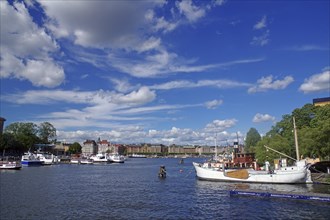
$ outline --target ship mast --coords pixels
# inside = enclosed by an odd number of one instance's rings
[[[218,159],[217,156],[218,152],[217,151],[217,134],[216,132],[215,139],[215,158],[213,159],[217,160]]]
[[[295,121],[295,117],[293,117],[294,134],[295,141],[296,155],[297,161],[301,160],[300,159],[300,157],[298,143],[297,131]]]

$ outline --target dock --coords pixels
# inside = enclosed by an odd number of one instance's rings
[[[250,196],[257,197],[276,198],[293,199],[300,200],[317,201],[326,202],[330,202],[330,194],[311,193],[309,192],[304,193],[296,192],[273,192],[254,190],[230,190],[229,192],[230,196]]]

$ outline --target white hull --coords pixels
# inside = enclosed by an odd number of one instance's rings
[[[93,160],[89,159],[81,159],[80,162],[80,164],[86,164],[90,165],[93,164]]]
[[[208,180],[218,181],[241,182],[266,183],[278,183],[287,184],[302,183],[306,183],[310,182],[308,171],[307,167],[287,167],[285,171],[284,169],[274,171],[274,173],[270,173],[262,171],[250,171],[246,170],[236,171],[231,170],[223,172],[222,170],[210,168],[203,167],[197,163],[193,163],[195,170],[196,170],[196,174],[199,179]]]
[[[21,163],[17,161],[1,161],[0,164],[0,169],[21,169],[22,167]]]
[[[38,159],[39,157],[39,160],[43,162],[43,165],[50,165],[57,164],[59,163],[59,159],[55,155],[51,154],[38,153],[37,156]]]
[[[101,154],[96,154],[98,155],[92,156],[89,158],[92,159],[94,163],[109,163],[111,162],[106,156]]]
[[[121,155],[117,154],[112,154],[108,156],[108,160],[109,158],[110,162],[115,163],[124,163],[125,159],[125,157]]]

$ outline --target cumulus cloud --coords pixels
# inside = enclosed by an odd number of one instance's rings
[[[263,92],[273,89],[272,90],[286,89],[285,88],[294,81],[293,77],[289,76],[284,77],[284,79],[282,80],[274,80],[272,75],[269,76],[260,78],[257,82],[257,85],[254,86],[248,89],[249,94],[250,93]]]
[[[29,80],[34,86],[42,86],[51,88],[60,85],[65,79],[64,69],[52,59],[52,54],[57,52],[58,48],[57,44],[45,30],[34,23],[25,6],[24,3],[14,2],[12,6],[6,1],[1,1],[1,14],[0,12],[1,20],[1,67],[0,74],[1,78],[16,78],[22,80]]]
[[[150,102],[154,100],[156,96],[155,92],[146,87],[140,87],[137,91],[133,91],[127,94],[101,90],[95,91],[79,91],[57,90],[31,90],[21,93],[7,95],[3,95],[2,99],[6,101],[21,104],[46,104],[60,102],[74,103],[79,104],[96,105],[100,105],[105,103],[120,104],[137,105],[141,105]]]
[[[327,69],[322,72],[317,74],[315,74],[305,80],[303,84],[298,89],[304,93],[323,92],[330,92],[330,70],[328,69]]]
[[[253,29],[259,30],[260,29],[266,28],[267,26],[267,17],[265,16],[263,16],[260,21],[259,21],[254,25]]]
[[[191,22],[194,22],[198,20],[204,16],[205,14],[206,13],[204,8],[194,5],[191,0],[183,0],[185,1],[177,2],[176,3],[178,10],[179,8],[180,13],[184,14],[187,19]]]
[[[250,43],[251,45],[258,46],[263,46],[267,45],[270,41],[270,31],[267,27],[267,16],[263,16],[260,21],[257,22],[253,27],[253,29],[260,32],[261,29],[262,31],[262,33],[258,35],[253,37],[251,42]]]
[[[270,40],[269,37],[270,33],[269,35],[269,30],[267,30],[267,31],[262,34],[263,35],[258,36],[254,36],[251,42],[250,43],[251,45],[260,46],[264,46],[268,44]]]
[[[252,121],[256,123],[271,121],[275,121],[275,117],[272,116],[268,114],[265,114],[257,113],[254,117]]]
[[[236,125],[237,121],[236,119],[227,119],[225,120],[215,120],[210,123],[206,125],[205,130],[205,131],[210,132],[221,132]]]
[[[71,142],[75,141],[79,141],[87,139],[95,139],[95,137],[101,137],[101,139],[107,139],[113,142],[130,143],[143,143],[147,142],[151,143],[172,144],[206,145],[214,145],[214,129],[209,129],[207,124],[204,128],[195,130],[187,128],[171,127],[170,129],[166,130],[147,129],[142,126],[129,126],[115,127],[109,130],[93,131],[83,131],[79,130],[66,132],[66,131],[59,130],[57,134],[58,140],[63,141],[67,141]],[[217,138],[219,142],[224,141],[232,143],[233,140],[237,141],[237,135],[241,138],[244,136],[240,132],[236,133],[231,133],[227,131],[220,131],[218,128]],[[219,123],[220,120],[216,120],[210,124]],[[224,127],[225,122],[221,123]]]
[[[214,100],[210,101],[207,101],[205,104],[205,106],[209,109],[215,109],[223,103],[223,100]]]

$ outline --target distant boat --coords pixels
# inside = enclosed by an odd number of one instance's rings
[[[109,154],[108,156],[108,160],[109,158],[110,162],[117,163],[124,163],[125,159],[125,157],[121,155],[117,154],[119,153],[115,153],[113,154]]]
[[[21,162],[22,166],[41,166],[43,165],[43,161],[42,161],[36,156],[37,155],[30,152],[26,152],[28,153],[24,153],[24,155],[22,157]]]
[[[133,154],[128,157],[132,158],[146,158],[146,155],[140,154]]]
[[[81,158],[80,160],[80,164],[83,164],[81,165],[86,164],[90,165],[94,163],[94,161],[92,159],[88,158]]]
[[[70,164],[80,164],[80,158],[76,157],[72,157],[70,160]]]
[[[42,153],[41,152],[36,154],[37,158],[43,162],[43,165],[51,165],[59,163],[59,159],[54,155],[52,154]]]
[[[111,162],[110,159],[108,159],[105,155],[101,154],[97,154],[90,157],[90,159],[92,159],[94,163],[109,163]]]
[[[22,168],[22,165],[20,161],[16,161],[2,160],[4,161],[0,161],[0,169],[6,169],[13,170],[17,170]]]

